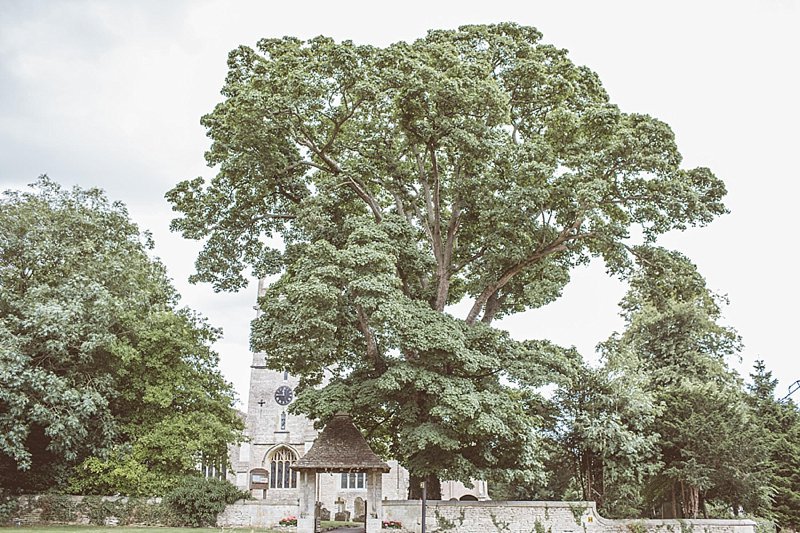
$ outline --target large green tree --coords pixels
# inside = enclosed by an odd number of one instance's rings
[[[574,266],[601,255],[611,270],[620,271],[630,262],[624,242],[635,225],[649,242],[665,231],[708,222],[723,211],[724,185],[706,168],[683,169],[672,131],[665,123],[646,115],[626,113],[611,103],[596,74],[571,62],[565,50],[541,43],[541,34],[533,28],[508,23],[431,32],[417,41],[380,48],[329,39],[262,39],[255,50],[244,45],[230,53],[222,103],[201,120],[213,142],[205,158],[219,172],[208,184],[201,178],[181,182],[166,195],[180,215],[171,226],[188,238],[206,240],[192,280],[212,283],[218,291],[244,287],[248,268],[255,276],[279,275],[260,302],[262,314],[253,324],[252,347],[269,353],[268,365],[300,374],[304,390],[295,408],[324,420],[336,409],[346,409],[417,476],[467,479],[492,469],[525,468],[533,460],[531,426],[537,421],[522,410],[509,383],[531,377],[522,367],[541,363],[541,356],[491,326],[494,319],[546,304],[559,296]],[[459,318],[446,311],[446,306],[467,300],[470,308]],[[329,372],[328,386],[311,390]]]
[[[165,487],[165,481],[194,470],[203,456],[225,457],[227,443],[236,440],[241,424],[232,408],[233,392],[216,369],[217,355],[208,348],[218,333],[189,310],[177,308],[177,295],[170,284],[162,264],[148,255],[153,242],[131,222],[123,205],[109,202],[99,189],[66,191],[44,176],[28,192],[6,191],[0,199],[0,454],[0,487],[23,490],[64,488],[68,478],[80,477],[79,463],[96,470],[79,485],[82,490],[151,493]],[[124,463],[131,472],[126,481],[112,472]]]
[[[792,400],[777,400],[775,396],[777,383],[762,361],[757,361],[751,377],[752,383],[748,386],[750,404],[761,432],[759,437],[766,445],[767,453],[766,469],[768,473],[768,483],[772,491],[771,515],[782,529],[800,530],[800,410]]]
[[[663,409],[653,421],[650,431],[659,434],[658,446],[663,467],[647,479],[645,491],[654,508],[669,507],[673,516],[695,518],[705,510],[705,502],[713,501],[735,512],[742,508],[755,513],[768,506],[763,460],[764,450],[756,422],[748,408],[741,378],[728,367],[726,359],[738,356],[741,343],[736,331],[721,324],[721,299],[709,291],[703,278],[692,263],[683,255],[658,248],[637,248],[639,269],[630,279],[630,289],[620,306],[628,328],[620,335],[614,335],[604,346],[611,353],[634,352],[647,376],[650,390]]]
[[[636,354],[630,351],[605,352],[602,366],[594,369],[581,361],[567,372],[552,397],[557,413],[556,422],[549,434],[556,444],[551,457],[552,472],[570,472],[572,484],[562,487],[562,491],[553,495],[558,499],[578,499],[596,502],[599,511],[605,516],[614,518],[640,516],[646,512],[643,490],[645,480],[660,470],[658,447],[659,434],[653,431],[654,422],[661,411]]]

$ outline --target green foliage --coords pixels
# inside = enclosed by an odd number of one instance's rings
[[[721,299],[711,294],[693,264],[680,254],[657,248],[637,249],[640,268],[631,280],[631,288],[621,305],[628,326],[623,334],[613,336],[603,347],[610,354],[635,353],[647,377],[647,389],[663,407],[652,422],[652,431],[659,434],[658,446],[663,466],[647,478],[644,495],[650,506],[658,507],[667,502],[677,502],[678,515],[695,519],[706,501],[720,500],[731,508],[760,509],[768,504],[762,460],[764,453],[757,426],[747,406],[739,377],[726,366],[725,358],[737,355],[741,343],[735,331],[719,324]]]
[[[757,361],[754,371],[751,375],[752,382],[749,386],[749,402],[759,431],[759,440],[765,443],[767,460],[765,466],[768,482],[773,491],[771,495],[772,504],[770,509],[755,509],[755,513],[772,518],[783,529],[800,529],[800,474],[800,409],[791,401],[782,402],[775,399],[777,381],[765,367],[762,361]]]
[[[445,531],[454,530],[457,526],[455,521],[449,519],[441,513],[438,509],[434,509],[434,516],[436,520],[436,526],[437,530]],[[462,521],[463,523],[463,516]]]
[[[197,476],[185,477],[179,485],[165,495],[162,502],[170,514],[173,525],[196,527],[211,526],[216,524],[217,515],[224,510],[225,506],[241,499],[250,497],[248,492],[239,490],[227,481],[214,479],[208,479]]]
[[[644,479],[657,471],[660,466],[657,447],[659,435],[650,430],[660,409],[652,392],[648,390],[647,376],[643,373],[635,353],[622,353],[605,353],[603,366],[596,369],[578,361],[567,373],[552,398],[556,413],[550,436],[555,446],[551,456],[552,469],[571,473],[578,486],[581,500],[596,501],[602,515],[613,518],[636,516],[643,512],[644,506],[641,490]],[[556,496],[563,498],[564,482]]]
[[[124,509],[124,505],[121,501],[104,499],[98,496],[88,496],[81,501],[81,510],[88,516],[90,524],[101,525],[105,525],[107,519],[111,517],[117,518],[121,524],[127,524],[126,513]]]
[[[241,46],[230,53],[222,103],[202,119],[212,143],[205,159],[220,170],[208,185],[200,178],[181,182],[166,195],[179,215],[171,224],[187,238],[205,240],[191,281],[211,282],[218,291],[243,288],[246,274],[278,275],[259,302],[261,313],[252,325],[252,349],[269,353],[268,366],[302,376],[295,409],[323,422],[338,410],[350,411],[376,447],[401,461],[415,476],[467,480],[496,474],[510,478],[541,470],[542,447],[534,433],[543,420],[524,407],[541,399],[537,390],[546,380],[551,347],[517,342],[490,326],[494,319],[544,305],[559,297],[573,267],[601,255],[612,272],[626,273],[632,262],[625,241],[635,226],[649,242],[665,231],[706,224],[723,212],[724,185],[707,168],[683,169],[670,126],[647,115],[625,113],[611,103],[596,74],[571,62],[564,50],[542,43],[538,30],[508,23],[432,31],[413,43],[400,42],[382,49],[319,37],[304,42],[292,37],[260,40],[256,49]],[[444,308],[469,297],[472,307],[459,319]],[[328,385],[315,390],[329,371]]]
[[[490,512],[490,517],[493,524],[498,532],[507,531],[511,528],[509,528],[510,523],[499,518],[493,513]]]
[[[130,221],[124,205],[109,202],[99,189],[66,191],[44,176],[27,192],[6,191],[0,199],[0,335],[3,339],[0,357],[0,487],[31,492],[54,488],[79,492],[143,494],[156,494],[201,461],[226,458],[228,443],[237,440],[242,424],[233,410],[233,391],[216,369],[217,355],[208,348],[219,333],[188,309],[176,308],[178,297],[169,282],[163,265],[149,256],[152,240]]]
[[[751,518],[756,522],[755,529],[756,533],[777,533],[776,524],[771,520],[760,518]]]
[[[18,498],[13,495],[9,494],[0,487],[0,525],[6,525],[15,515],[20,507]]]
[[[571,504],[569,504],[569,508],[574,518],[576,524],[581,525],[582,523],[582,519],[584,514],[588,508],[586,505]]]

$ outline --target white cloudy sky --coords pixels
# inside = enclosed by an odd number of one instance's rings
[[[800,2],[793,0],[711,1],[564,1],[360,2],[176,1],[0,0],[0,188],[20,187],[44,173],[65,185],[98,186],[128,205],[133,218],[156,237],[156,253],[166,263],[185,304],[207,315],[225,333],[218,345],[222,368],[245,402],[250,360],[247,337],[255,299],[255,285],[237,294],[216,294],[208,287],[187,284],[198,246],[168,231],[171,212],[162,195],[179,180],[214,174],[204,166],[203,152],[209,145],[198,119],[218,102],[229,50],[241,44],[253,45],[260,37],[327,35],[377,45],[416,38],[433,28],[451,28],[462,24],[512,21],[537,27],[549,42],[569,50],[572,59],[597,71],[615,103],[625,111],[650,113],[672,125],[687,166],[709,166],[727,183],[730,213],[703,229],[667,235],[660,243],[683,251],[698,264],[712,289],[730,297],[725,320],[740,331],[746,346],[737,368],[747,375],[755,358],[762,358],[780,380],[779,394],[800,377],[797,338],[800,289],[797,273],[796,203],[800,189],[797,162],[800,120]],[[574,345],[590,358],[597,343],[622,326],[615,306],[626,288],[605,276],[600,263],[578,271],[558,303],[499,322],[519,338],[548,338],[565,345]]]

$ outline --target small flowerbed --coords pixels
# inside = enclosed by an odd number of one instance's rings
[[[279,521],[279,525],[284,526],[297,526],[297,518],[294,516],[288,516],[283,518]]]
[[[402,527],[402,523],[398,521],[387,520],[383,520],[385,521],[382,521],[382,528],[387,529],[401,529]]]

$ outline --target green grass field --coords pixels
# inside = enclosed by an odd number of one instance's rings
[[[0,531],[35,531],[38,533],[63,533],[66,531],[92,531],[96,533],[100,533],[106,531],[116,533],[132,533],[136,532],[141,533],[184,533],[191,531],[198,533],[219,533],[223,531],[237,531],[245,533],[274,533],[275,529],[251,528],[243,528],[238,529],[211,527],[144,527],[106,526],[28,526],[26,527],[12,527],[0,529]]]
[[[89,526],[76,526],[66,525],[62,526],[50,525],[32,526],[0,528],[3,531],[27,531],[41,533],[81,532],[140,533],[144,532],[157,533],[184,533],[188,532],[201,533],[240,532],[245,533],[278,533],[277,530],[258,528],[183,528],[161,527]],[[358,527],[363,525],[362,523],[346,522],[322,521],[323,531],[339,527]]]

